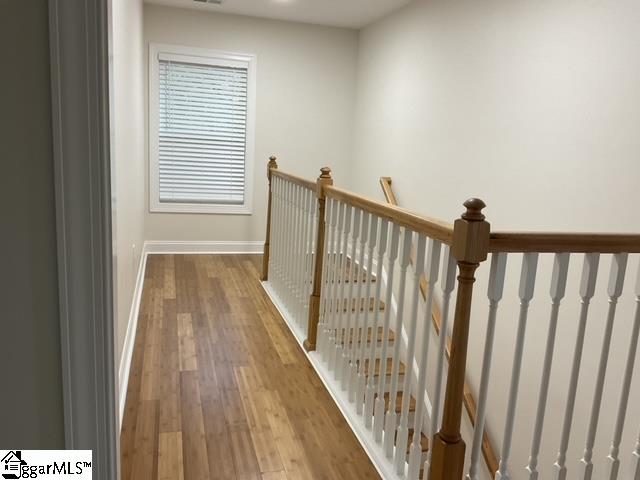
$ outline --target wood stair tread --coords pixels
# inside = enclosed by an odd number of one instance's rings
[[[376,359],[374,363],[374,373],[373,371],[374,378],[380,376],[381,364],[381,359]],[[392,359],[388,358],[386,361],[385,375],[390,378],[392,371]],[[369,374],[369,360],[367,359],[364,364],[364,373],[367,377]],[[405,375],[405,365],[402,361],[399,366],[399,375]]]
[[[422,432],[420,434],[420,442],[421,452],[425,453],[429,451],[429,440],[427,436]],[[409,455],[414,435],[414,429],[410,428],[408,431],[408,436],[406,452],[408,456]],[[394,443],[398,444],[397,443],[397,431],[395,440],[394,438]]]
[[[340,305],[342,305],[342,311],[347,313],[350,303],[351,307],[351,311],[354,312],[358,309],[361,313],[365,310],[365,306],[367,302],[366,298],[357,299],[343,299],[339,304],[335,310],[340,310]],[[376,303],[375,298],[371,297],[368,302],[369,304],[368,309],[370,312],[374,311],[374,307]],[[381,312],[385,310],[385,301],[378,301],[378,308]],[[329,311],[334,311],[334,307]]]
[[[377,332],[376,339],[378,343],[382,343],[383,331],[383,326],[379,326]],[[368,345],[372,340],[373,329],[369,326],[367,329],[367,337],[366,341]],[[395,333],[390,328],[388,338],[389,344],[393,343],[395,339]],[[348,342],[350,345],[354,342],[353,329],[350,329],[349,337]],[[359,343],[360,334],[361,328],[358,329],[358,334],[356,337],[356,342]]]
[[[403,392],[399,391],[396,397],[396,403],[395,407],[396,413],[401,413],[402,409],[403,396]],[[416,406],[416,402],[415,398],[411,395],[409,403],[409,412],[415,412]],[[390,392],[385,392],[384,395],[385,407],[385,411],[388,411],[390,399]]]
[[[376,276],[372,274],[368,274],[365,269],[360,267],[357,262],[353,262],[349,256],[346,257],[345,274],[345,279],[340,278],[336,279],[337,283],[342,283],[343,280],[345,284],[346,283],[350,283],[352,280],[354,283],[361,282],[367,282],[376,283]],[[335,254],[340,266],[342,255],[340,254]]]

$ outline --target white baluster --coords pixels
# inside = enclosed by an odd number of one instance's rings
[[[356,397],[358,366],[358,354],[360,347],[366,340],[366,333],[364,330],[364,325],[360,327],[360,319],[363,315],[363,311],[369,309],[368,298],[362,298],[362,288],[363,284],[367,279],[368,272],[364,268],[366,242],[369,231],[369,227],[370,213],[362,211],[362,215],[361,230],[359,238],[360,242],[359,247],[359,260],[355,276],[357,280],[357,290],[355,300],[355,310],[353,332],[351,348],[350,375],[348,390],[349,390],[349,401],[354,402]],[[362,404],[358,410],[362,411]],[[360,302],[362,302],[362,308],[360,308]]]
[[[581,305],[578,329],[576,339],[566,406],[561,436],[559,449],[556,461],[553,467],[553,480],[565,480],[567,472],[566,465],[566,456],[570,435],[573,417],[578,382],[587,320],[590,301],[594,294],[599,262],[599,253],[587,253],[585,257],[580,288]]]
[[[375,397],[375,378],[374,371],[381,311],[380,304],[382,281],[383,264],[388,242],[388,233],[389,221],[381,217],[380,222],[380,229],[376,261],[376,281],[374,299],[375,299],[373,312],[372,331],[372,340],[369,346],[369,373],[366,380],[364,417],[366,428],[371,428],[373,417],[373,408]],[[385,312],[390,309],[389,305],[385,303]],[[382,341],[384,346],[384,331],[383,329]]]
[[[380,356],[380,363],[378,387],[377,395],[375,399],[374,418],[374,437],[377,443],[381,441],[382,437],[385,407],[384,397],[386,372],[387,353],[389,340],[389,334],[391,307],[393,295],[393,285],[395,266],[398,254],[399,234],[400,230],[398,224],[392,224],[392,228],[390,246],[388,255],[387,276],[387,283],[385,291],[385,311],[383,323],[383,329],[382,346]],[[400,341],[398,336],[399,332],[396,332],[396,342]]]
[[[541,383],[539,394],[537,410],[534,427],[531,451],[528,464],[526,468],[530,480],[537,480],[539,475],[537,467],[547,402],[550,376],[552,364],[555,343],[560,304],[565,294],[568,273],[569,257],[570,253],[555,253],[551,285],[550,289],[551,303],[551,311],[547,337],[545,354],[543,363]]]
[[[309,281],[309,266],[308,259],[311,254],[310,233],[313,227],[310,221],[312,214],[312,208],[310,190],[303,188],[303,195],[302,218],[303,225],[302,230],[302,243],[300,269],[301,299],[300,316],[304,322],[308,324],[308,314],[307,310],[309,297],[308,287]]]
[[[604,385],[616,310],[617,302],[622,292],[628,256],[626,253],[613,254],[608,287],[609,305],[598,370],[596,378],[596,382],[585,448],[582,458],[579,463],[579,478],[586,480],[591,480],[593,472],[593,466],[592,459],[600,412]]]
[[[348,251],[349,241],[352,224],[353,207],[345,203],[345,211],[343,235],[343,248],[341,254],[341,271],[339,279],[339,292],[337,306],[337,312],[338,318],[336,336],[337,340],[336,345],[334,368],[334,379],[341,382],[343,370],[343,353],[348,333],[346,327],[345,303],[348,301],[347,297],[348,263]]]
[[[286,309],[291,313],[292,296],[293,286],[290,281],[291,267],[291,254],[283,256],[285,266],[284,271],[285,289],[284,296]],[[285,212],[286,217],[285,222],[285,227],[286,231],[291,232],[292,230],[292,203],[291,199],[292,191],[292,184],[286,181]],[[290,250],[292,246],[290,245],[291,239],[285,237],[284,245]]]
[[[339,232],[337,232],[338,219],[341,209],[341,205],[337,200],[330,199],[330,206],[329,243],[330,247],[327,258],[327,274],[326,293],[323,308],[325,317],[324,328],[324,338],[322,350],[322,357],[326,363],[329,361],[330,352],[333,352],[333,342],[335,338],[334,334],[335,330],[333,303],[334,301],[336,276],[339,264],[338,261],[338,240]]]
[[[414,264],[413,287],[411,298],[411,309],[407,337],[407,342],[406,365],[403,386],[403,398],[400,422],[397,430],[396,441],[395,461],[396,471],[399,475],[403,474],[405,469],[408,428],[409,403],[411,387],[411,380],[413,373],[413,360],[415,356],[417,323],[419,303],[420,287],[420,280],[424,270],[424,265],[426,245],[426,237],[419,233],[416,245],[416,260]],[[424,329],[430,329],[430,325],[425,325]],[[424,342],[421,347],[425,348]]]
[[[342,354],[341,390],[346,390],[349,379],[350,359],[351,348],[355,341],[356,334],[352,320],[353,314],[352,302],[355,302],[354,293],[354,285],[356,282],[356,277],[357,265],[356,261],[358,241],[360,233],[362,211],[358,208],[354,207],[353,226],[351,241],[351,253],[349,258],[348,291],[347,298],[345,299],[346,309],[346,316],[344,338],[344,344]],[[354,308],[357,309],[357,301]]]
[[[359,352],[364,350],[364,345],[367,341],[366,323],[364,318],[365,312],[369,312],[369,297],[362,298],[362,286],[366,281],[368,285],[369,276],[371,272],[365,268],[365,257],[367,241],[369,233],[369,223],[372,214],[362,211],[362,227],[360,233],[360,256],[358,268],[358,286],[356,294],[356,309],[353,342],[351,346],[351,377],[349,380],[349,401],[355,402],[358,389],[358,364],[360,360]],[[356,405],[356,412],[361,415],[363,404],[358,402]],[[360,327],[360,319],[364,319]],[[360,308],[360,302],[362,302],[362,308]]]
[[[295,202],[296,222],[296,228],[294,234],[294,250],[293,267],[294,289],[296,296],[295,314],[299,325],[304,329],[305,337],[307,336],[308,322],[302,316],[303,305],[304,303],[302,284],[302,244],[304,237],[304,201],[303,197],[305,189],[296,184],[296,198]]]
[[[304,319],[308,319],[310,297],[313,292],[313,288],[315,265],[315,260],[317,252],[317,233],[319,218],[318,204],[315,192],[311,191],[307,191],[309,202],[309,214],[307,219],[309,226],[305,255],[305,275],[304,279],[306,288],[304,297],[305,303]],[[323,263],[323,270],[327,268],[326,255],[328,244],[328,228],[325,226],[324,247],[325,257]],[[325,208],[325,218],[321,220],[327,222],[328,213]],[[321,298],[326,286],[322,283]],[[325,277],[321,278],[323,283]],[[322,333],[319,329],[318,333]]]
[[[270,232],[270,250],[271,248],[269,259],[269,283],[274,286],[276,285],[277,271],[277,241],[278,227],[277,220],[278,222],[279,199],[277,189],[279,178],[274,176],[272,179],[271,189],[272,187],[272,208]]]
[[[370,223],[369,236],[367,242],[367,263],[365,272],[366,276],[366,287],[365,298],[366,304],[364,312],[363,325],[363,331],[358,358],[358,372],[356,398],[356,406],[358,414],[362,414],[364,406],[366,377],[365,374],[365,365],[367,349],[367,337],[370,331],[370,347],[375,350],[375,346],[377,331],[377,325],[369,320],[377,317],[374,312],[378,309],[378,297],[371,299],[371,287],[373,279],[373,273],[372,275],[374,250],[376,246],[378,230],[378,218],[370,213]],[[369,364],[370,374],[373,373],[372,368],[374,364]],[[372,299],[370,308],[367,306]],[[378,278],[377,283],[381,283]]]
[[[329,356],[328,365],[330,371],[335,371],[336,362],[335,364],[339,339],[339,302],[340,290],[343,283],[341,279],[342,270],[342,266],[344,258],[343,252],[344,244],[344,229],[346,213],[346,204],[339,203],[339,208],[336,227],[336,243],[337,243],[334,274],[332,286],[332,295],[330,305],[331,316],[332,320],[330,330],[331,347]]]
[[[485,339],[482,368],[478,400],[478,406],[471,453],[469,473],[466,477],[467,480],[478,480],[481,451],[486,415],[487,400],[491,366],[498,306],[503,295],[507,253],[493,253],[491,259],[490,275],[487,294],[489,301],[489,309]]]
[[[325,220],[324,253],[322,277],[321,283],[322,287],[321,291],[319,323],[318,329],[317,350],[321,357],[324,358],[327,330],[326,304],[330,287],[331,264],[332,246],[331,228],[334,200],[327,198],[325,206]],[[310,262],[311,267],[310,272],[311,291],[313,286],[313,280],[315,261],[315,257],[312,246],[310,248]],[[315,236],[316,232],[312,231],[312,236]]]
[[[438,341],[438,351],[436,363],[436,375],[432,416],[430,438],[437,432],[440,425],[442,412],[441,410],[443,391],[444,366],[446,359],[446,349],[448,334],[448,325],[450,301],[452,292],[455,286],[457,263],[448,244],[445,248],[443,258],[443,269],[441,286],[442,296],[440,335]],[[431,449],[428,455],[430,456]]]
[[[393,346],[392,357],[392,365],[389,400],[385,420],[385,427],[384,446],[386,455],[389,459],[393,456],[394,441],[397,421],[396,410],[396,403],[398,391],[398,384],[399,368],[401,359],[400,352],[403,325],[404,319],[405,292],[406,286],[407,269],[410,262],[410,255],[412,246],[413,232],[405,227],[404,231],[400,261],[400,278],[397,301],[397,308],[395,324],[395,333],[397,337]],[[409,395],[411,392],[405,392]]]
[[[414,419],[414,432],[409,454],[409,478],[418,478],[419,468],[422,462],[421,434],[423,430],[426,395],[429,346],[431,342],[430,335],[432,327],[432,316],[434,289],[438,279],[441,249],[441,242],[430,238],[428,249],[426,270],[427,280],[427,290],[425,300],[425,312],[421,342],[422,350],[420,357],[416,398],[416,409]],[[409,402],[403,397],[403,413]],[[413,358],[408,358],[408,362],[412,362]],[[405,390],[409,384],[405,383]]]
[[[507,410],[505,427],[501,452],[501,457],[499,467],[495,477],[496,480],[507,480],[511,478],[508,464],[512,443],[512,439],[519,386],[520,377],[528,312],[530,302],[533,297],[538,259],[538,253],[524,253],[520,282],[519,294],[520,300],[520,309],[514,356],[513,366]]]
[[[276,190],[277,205],[276,212],[277,218],[275,228],[271,229],[275,236],[275,240],[273,244],[274,251],[275,267],[274,288],[275,288],[279,296],[282,300],[282,258],[280,253],[282,238],[281,240],[283,207],[282,192],[282,178],[276,177]]]
[[[633,324],[627,356],[618,410],[612,442],[608,457],[608,473],[607,478],[610,480],[617,480],[620,464],[619,455],[619,451],[625,419],[627,411],[630,390],[640,331],[640,269],[639,267],[635,290],[636,302],[635,316]],[[640,480],[640,436],[634,454],[633,464],[635,468],[635,473],[634,480]]]

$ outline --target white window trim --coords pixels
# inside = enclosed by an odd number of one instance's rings
[[[154,43],[149,43],[149,96],[148,101],[149,109],[148,116],[149,122],[148,131],[149,153],[149,206],[150,212],[179,213],[206,213],[248,215],[252,214],[253,198],[253,183],[255,144],[255,124],[256,110],[255,106],[256,78],[256,55],[198,48]],[[215,62],[219,64],[240,64],[248,66],[246,142],[245,159],[245,180],[244,203],[240,205],[185,203],[176,203],[160,202],[159,191],[159,163],[158,158],[159,126],[159,93],[158,89],[159,79],[159,54],[169,55],[174,54],[192,57],[203,64]]]

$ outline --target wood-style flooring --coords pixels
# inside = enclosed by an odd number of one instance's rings
[[[147,265],[121,435],[122,480],[159,480],[254,479],[259,480],[338,479],[351,480],[380,478],[318,377],[259,283],[260,256],[170,255],[149,255]]]

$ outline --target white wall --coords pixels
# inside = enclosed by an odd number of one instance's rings
[[[145,205],[143,187],[145,180],[144,144],[143,76],[142,0],[112,0],[112,39],[113,45],[112,100],[112,189],[115,197],[114,224],[116,242],[114,246],[116,257],[117,300],[116,345],[115,352],[116,368],[119,369],[131,309],[134,290],[144,236],[143,226]]]
[[[640,212],[632,207],[640,171],[639,153],[640,91],[640,33],[637,27],[640,16],[640,3],[634,0],[615,2],[589,2],[578,0],[543,2],[493,0],[482,2],[433,0],[416,2],[361,31],[358,67],[356,147],[352,187],[378,196],[378,176],[391,175],[402,204],[449,220],[460,215],[462,202],[471,195],[480,196],[488,203],[487,216],[497,228],[616,230],[637,231],[640,225]]]
[[[425,214],[451,220],[460,216],[464,199],[477,195],[488,203],[486,213],[494,229],[640,231],[640,214],[635,206],[639,179],[640,67],[640,3],[633,1],[611,2],[562,1],[546,2],[491,0],[485,2],[433,0],[415,2],[360,32],[355,130],[355,150],[349,185],[354,190],[382,199],[377,178],[389,174],[401,205]],[[525,478],[523,467],[527,462],[549,315],[549,285],[552,257],[540,259],[537,289],[529,320],[512,462],[513,479]],[[571,262],[570,282],[561,314],[541,461],[541,478],[548,478],[557,450],[578,313],[577,288],[583,256],[575,255]],[[505,297],[499,313],[488,423],[492,440],[499,449],[502,436],[518,311],[517,292],[521,255],[510,256]],[[597,296],[591,311],[568,464],[573,477],[583,449],[607,307],[606,287],[610,258],[602,256]],[[608,451],[619,394],[619,384],[629,338],[638,260],[631,259],[625,289],[618,312],[595,456],[598,465],[593,478],[604,478],[603,461]],[[469,368],[472,385],[477,391],[487,310],[486,287],[488,264],[480,268],[473,310]],[[640,404],[631,405],[624,437],[622,479],[637,435]],[[631,399],[640,396],[640,380],[637,374]],[[640,358],[636,359],[636,371],[640,371]]]
[[[145,56],[148,54],[148,42],[154,42],[257,54],[257,107],[255,149],[254,202],[252,215],[173,214],[148,212],[148,196],[145,192],[145,239],[150,240],[212,240],[255,241],[264,240],[267,186],[265,174],[268,155],[277,154],[281,168],[311,178],[317,178],[319,166],[332,166],[336,178],[344,182],[349,170],[345,167],[352,153],[352,130],[355,96],[355,80],[357,49],[357,32],[353,30],[201,12],[192,10],[144,5]]]

